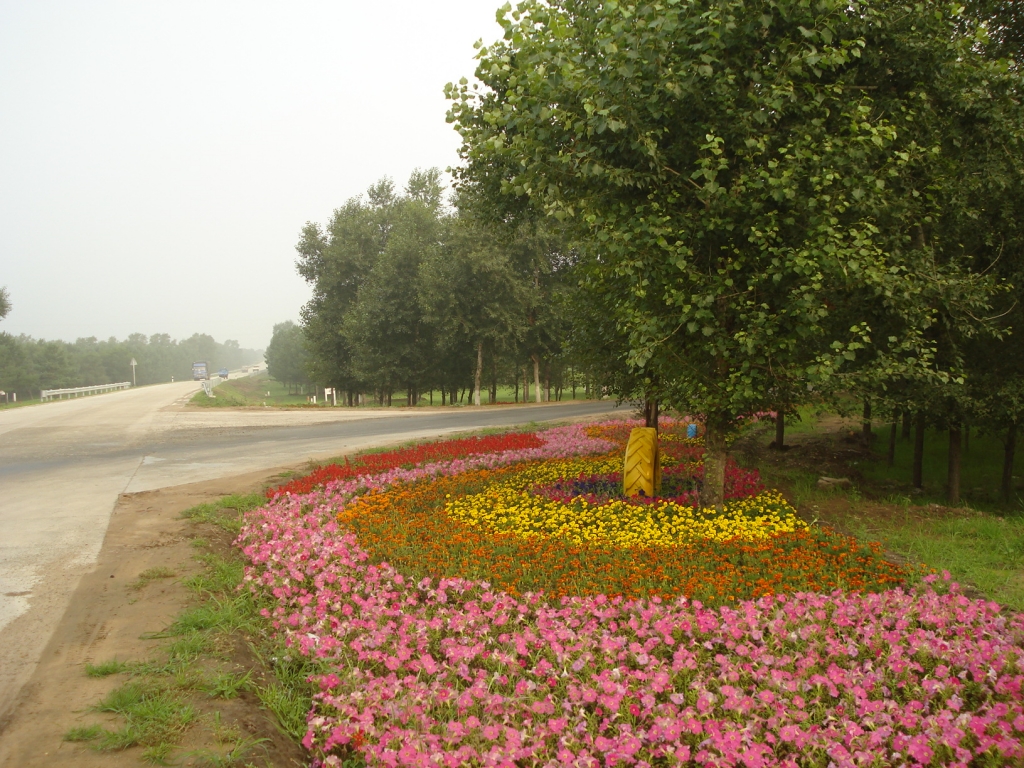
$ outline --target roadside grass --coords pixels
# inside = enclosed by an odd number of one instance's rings
[[[231,379],[218,384],[214,390],[215,397],[211,398],[201,391],[194,395],[190,402],[194,405],[209,407],[271,406],[276,407],[312,407],[307,401],[307,395],[290,393],[287,386],[271,378],[264,371],[263,373]]]
[[[269,624],[259,613],[261,605],[247,590],[241,592],[243,565],[240,554],[230,545],[239,531],[243,513],[265,502],[262,493],[224,497],[219,502],[195,506],[183,513],[204,535],[194,539],[201,571],[183,581],[195,599],[164,630],[142,636],[161,643],[150,658],[138,661],[112,660],[84,666],[87,677],[121,676],[119,684],[91,708],[92,713],[116,717],[116,724],[88,723],[65,732],[65,741],[85,743],[101,752],[137,749],[141,761],[156,764],[187,759],[191,764],[215,766],[267,766],[290,763],[302,751],[299,742],[306,732],[306,718],[316,689],[307,679],[322,671],[317,664],[296,658],[272,638]],[[238,706],[264,710],[270,731],[262,735],[244,731],[237,720]],[[164,569],[154,569],[139,576],[139,590],[153,580],[175,576]]]
[[[19,400],[15,402],[0,402],[0,411],[9,409],[13,409],[26,406],[39,404],[44,402],[38,398],[33,399]],[[52,400],[47,402],[57,402],[56,400]]]
[[[218,384],[214,391],[215,397],[211,398],[201,391],[192,397],[191,404],[206,407],[298,407],[309,408],[332,407],[323,399],[323,390],[319,390],[318,402],[314,404],[308,402],[308,394],[292,394],[286,385],[269,377],[265,371],[259,374],[230,379]],[[495,404],[511,404],[515,402],[523,402],[521,389],[517,397],[513,387],[498,387]],[[417,406],[441,406],[440,391],[422,393]],[[560,403],[586,399],[582,388],[578,388],[574,397],[571,389],[563,390]],[[392,408],[408,408],[404,394],[396,393],[392,399]],[[455,407],[472,404],[472,392],[464,392]],[[356,407],[366,409],[378,409],[382,407],[368,397],[364,404]],[[482,405],[489,405],[489,391],[485,390],[481,392]],[[344,407],[340,395],[337,407]]]
[[[150,583],[156,580],[167,579],[176,577],[177,573],[170,568],[162,567],[156,567],[147,570],[141,573],[134,582],[129,585],[129,589],[137,591],[142,589]]]

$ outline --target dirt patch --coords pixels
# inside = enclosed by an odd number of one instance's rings
[[[0,723],[0,767],[21,768],[32,766],[139,767],[141,750],[135,748],[120,752],[96,752],[86,744],[66,742],[62,736],[71,729],[104,721],[88,709],[125,681],[120,675],[98,678],[85,676],[84,665],[110,661],[143,661],[159,655],[159,641],[145,638],[148,633],[160,633],[194,598],[181,582],[202,569],[194,557],[193,538],[203,536],[216,551],[230,548],[230,537],[209,526],[200,526],[179,516],[186,508],[231,494],[255,492],[274,478],[278,472],[265,472],[121,496],[114,510],[95,570],[81,580],[69,607],[45,649],[33,676],[20,692],[12,710]],[[273,766],[305,766],[303,750],[283,734],[252,693],[243,691],[237,698],[202,701],[203,719],[185,735],[184,751],[214,748],[231,732],[261,741],[260,751]],[[243,641],[221,653],[221,666],[243,672],[254,668],[259,676],[259,664]],[[193,764],[187,755],[180,763]],[[116,727],[113,716],[107,726]]]

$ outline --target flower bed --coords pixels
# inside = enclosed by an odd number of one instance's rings
[[[329,766],[353,750],[380,765],[669,765],[689,762],[705,765],[1006,765],[1024,760],[1020,660],[1024,620],[1003,615],[998,605],[931,590],[904,591],[905,573],[851,539],[814,527],[722,540],[686,538],[667,546],[653,534],[631,547],[575,541],[556,528],[539,531],[457,519],[462,500],[517,484],[541,499],[554,470],[523,462],[605,452],[608,436],[564,427],[536,435],[543,445],[334,480],[307,494],[280,495],[248,517],[239,541],[250,561],[245,578],[256,593],[273,601],[264,613],[298,653],[324,660],[334,671],[322,676],[305,743]],[[611,458],[563,461],[583,476],[612,475]],[[622,505],[621,514],[653,514],[654,503]]]
[[[329,482],[374,474],[401,467],[408,468],[429,462],[448,461],[474,455],[539,448],[545,444],[533,433],[507,433],[507,434],[440,441],[376,454],[365,454],[353,460],[346,459],[345,464],[328,464],[307,475],[267,491],[268,498],[289,493],[307,493],[315,489],[324,487]]]
[[[540,536],[559,538],[573,544],[595,544],[626,548],[670,546],[696,541],[767,540],[780,533],[791,533],[808,527],[778,493],[765,491],[744,499],[732,484],[726,497],[740,498],[720,510],[695,510],[695,490],[670,499],[624,498],[617,491],[621,486],[620,455],[602,457],[530,463],[480,493],[461,495],[445,503],[444,510],[453,520],[494,532],[510,533],[525,537]],[[750,473],[734,473],[735,485],[759,488],[761,483],[747,480]]]

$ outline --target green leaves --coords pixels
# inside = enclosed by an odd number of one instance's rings
[[[688,4],[555,0],[545,5],[524,3],[502,42],[480,58],[481,91],[456,93],[448,116],[464,136],[458,180],[507,217],[543,212],[565,221],[591,260],[593,281],[628,341],[630,365],[659,376],[681,410],[733,414],[770,409],[779,398],[886,376],[939,372],[934,331],[938,308],[963,319],[966,307],[984,305],[991,287],[969,277],[967,265],[951,258],[926,259],[907,233],[954,209],[947,206],[964,175],[966,153],[943,137],[971,142],[968,126],[978,112],[964,94],[973,93],[985,104],[993,81],[956,6],[942,3],[916,7],[840,2],[697,0]]]

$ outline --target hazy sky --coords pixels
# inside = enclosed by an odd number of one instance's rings
[[[66,339],[168,333],[179,339],[200,331],[250,347],[266,347],[273,323],[294,319],[310,292],[294,269],[294,245],[306,220],[326,221],[332,210],[385,174],[402,186],[414,167],[448,167],[457,161],[458,134],[445,121],[444,84],[474,72],[474,40],[500,37],[494,14],[502,0],[399,0],[312,2],[205,2],[0,0],[0,286],[7,286],[14,307],[0,331]]]

